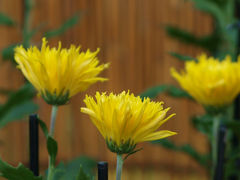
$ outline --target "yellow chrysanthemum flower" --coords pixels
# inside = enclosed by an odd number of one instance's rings
[[[185,72],[178,73],[175,69],[171,69],[171,73],[174,78],[180,83],[181,87],[185,90],[197,101],[201,104],[208,107],[209,106],[217,108],[226,106],[232,103],[235,98],[240,92],[240,69],[239,62],[232,62],[230,56],[226,56],[224,60],[220,61],[211,57],[207,57],[206,54],[203,54],[197,58],[198,62],[192,61],[186,62],[185,67]]]
[[[85,91],[89,86],[99,81],[105,81],[105,78],[97,77],[101,71],[108,67],[108,64],[99,65],[99,61],[96,56],[99,51],[91,52],[88,49],[87,52],[79,52],[81,47],[75,47],[73,44],[69,49],[61,48],[61,41],[58,48],[50,48],[47,44],[47,40],[43,37],[41,50],[34,46],[29,48],[25,50],[22,45],[15,48],[15,59],[17,63],[19,68],[27,79],[31,82],[43,97],[47,103],[54,105],[60,105],[64,104],[73,96],[79,92]]]
[[[116,95],[111,92],[109,96],[104,93],[100,94],[98,91],[95,96],[96,102],[93,97],[87,96],[84,100],[87,108],[81,108],[81,112],[88,114],[91,118],[92,121],[97,128],[105,139],[110,150],[119,154],[124,154],[129,153],[133,151],[137,143],[145,141],[150,141],[164,138],[170,136],[177,134],[171,131],[163,130],[158,131],[159,127],[175,114],[171,114],[170,116],[166,117],[167,112],[171,108],[163,109],[163,102],[152,102],[149,98],[145,98],[143,101],[139,96],[135,98],[134,94],[126,93],[124,90],[120,95]]]

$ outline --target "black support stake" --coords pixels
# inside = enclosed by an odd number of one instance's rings
[[[98,180],[108,180],[108,163],[106,162],[98,162]]]
[[[29,139],[30,147],[29,145],[30,151],[30,170],[32,171],[35,176],[39,176],[39,137],[38,124],[38,119],[36,114],[34,114],[29,116]]]
[[[226,144],[225,143],[226,131],[226,127],[224,125],[220,125],[219,131],[218,134],[218,144],[217,161],[217,165],[215,171],[214,180],[223,180],[224,178],[224,159],[225,161],[224,157]]]

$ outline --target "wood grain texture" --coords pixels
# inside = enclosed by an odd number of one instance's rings
[[[87,155],[102,160],[107,160],[113,169],[115,162],[115,155],[108,151],[104,141],[86,115],[82,115],[79,110],[83,103],[85,93],[94,95],[96,91],[103,91],[119,93],[123,90],[129,90],[136,94],[143,92],[146,88],[164,83],[177,84],[175,80],[171,77],[169,71],[170,67],[183,67],[183,63],[176,60],[167,53],[172,51],[193,56],[201,53],[201,49],[185,45],[168,37],[164,31],[164,25],[169,24],[183,28],[200,36],[208,34],[212,28],[212,21],[208,16],[197,11],[193,8],[191,3],[186,3],[182,0],[64,0],[35,0],[31,26],[35,27],[40,23],[44,24],[41,31],[58,27],[63,22],[78,11],[83,11],[83,17],[80,23],[60,37],[51,39],[49,44],[57,45],[58,39],[62,41],[63,46],[67,47],[71,44],[81,44],[83,50],[101,48],[99,55],[100,62],[111,62],[111,67],[101,75],[109,78],[109,82],[98,83],[89,88],[86,92],[73,97],[69,105],[60,107],[56,127],[56,136],[59,146],[58,160],[69,160],[80,155]],[[168,151],[160,147],[146,143],[138,145],[144,147],[143,151],[137,153],[126,161],[126,167],[133,168],[129,176],[126,175],[126,179],[149,179],[141,173],[146,172],[153,179],[161,179],[162,176],[167,177],[162,179],[178,179],[176,174],[181,174],[182,179],[188,179],[192,174],[204,178],[206,173],[195,162],[185,155]],[[176,131],[180,134],[171,138],[178,144],[190,143],[201,152],[206,152],[208,147],[204,137],[193,129],[190,124],[189,117],[202,111],[198,105],[183,99],[178,100],[162,95],[157,100],[163,100],[166,107],[172,107],[171,113],[176,112],[177,116],[172,119],[162,128]],[[0,140],[5,142],[0,147],[0,154],[6,160],[14,164],[21,161],[27,164],[28,160],[28,127],[27,122],[18,122],[10,124],[0,131]],[[19,88],[23,81],[22,74],[9,63],[1,62],[0,70],[0,87]],[[21,26],[23,21],[23,0],[0,0],[0,11],[7,13]],[[21,39],[21,33],[20,29],[1,27],[0,32],[1,36],[0,49]],[[42,169],[46,168],[48,160],[44,136],[40,134],[40,160]],[[50,107],[41,99],[35,99],[40,106],[39,113],[41,118],[49,124]],[[33,39],[32,44],[39,44],[42,34],[38,33]],[[151,170],[141,172],[136,167]],[[0,101],[4,102],[5,98],[0,96]]]

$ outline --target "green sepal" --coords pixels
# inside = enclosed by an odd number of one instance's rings
[[[67,103],[69,100],[69,92],[68,90],[65,94],[61,93],[58,95],[56,95],[56,93],[53,94],[49,92],[47,90],[43,93],[41,93],[41,95],[46,102],[51,105],[57,105],[55,106],[63,105],[67,104]]]
[[[126,160],[129,156],[134,154],[142,150],[143,150],[143,148],[139,148],[139,149],[134,150],[129,153],[125,156],[123,160]]]
[[[117,143],[111,140],[106,139],[106,142],[107,146],[110,150],[112,152],[119,154],[128,154],[132,152],[133,152],[136,146],[137,145],[130,140],[126,141],[127,142],[122,143],[119,145],[115,144]]]
[[[27,168],[22,164],[21,163],[16,167],[14,167],[5,162],[1,159],[0,160],[0,176],[10,180],[42,180],[42,177],[40,176],[36,177],[32,172],[32,171]]]

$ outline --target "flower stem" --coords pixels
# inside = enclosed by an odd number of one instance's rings
[[[58,108],[58,106],[54,106],[56,105],[52,106],[52,107],[51,117],[50,128],[49,134],[52,138],[54,135],[55,124],[57,112]]]
[[[53,178],[54,164],[54,162],[52,162],[52,159],[49,155],[49,161],[48,174],[47,180],[52,180]]]
[[[116,176],[116,180],[121,180],[122,169],[124,160],[123,159],[121,154],[117,154],[117,161]]]
[[[221,121],[221,116],[216,116],[213,120],[212,138],[212,143],[211,141],[212,145],[212,179],[214,179],[214,175],[217,163],[218,146],[218,132]]]
[[[54,136],[54,132],[55,126],[56,118],[58,107],[59,106],[52,106],[51,118],[50,127],[49,136],[53,137]],[[48,173],[48,175],[47,180],[51,180],[53,179],[54,163],[55,163],[52,157],[50,155],[49,157]]]

